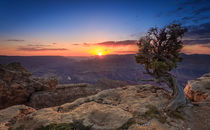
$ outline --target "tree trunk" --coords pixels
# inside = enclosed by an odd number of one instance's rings
[[[172,85],[168,87],[171,87],[173,90],[173,99],[166,108],[167,111],[173,111],[177,109],[179,107],[185,104],[186,104],[186,99],[185,94],[183,89],[178,83],[175,77],[173,77],[170,73],[168,76],[169,80],[170,78],[169,83]]]

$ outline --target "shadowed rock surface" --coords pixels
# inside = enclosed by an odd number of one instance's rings
[[[51,90],[55,89],[56,86],[58,81],[54,79],[49,79],[46,81],[45,79],[46,84],[42,81],[35,79],[31,77],[31,73],[21,66],[20,63],[15,62],[7,65],[0,65],[0,109],[5,108],[12,105],[22,104],[26,103],[29,99],[32,93],[39,91]]]
[[[99,90],[96,89],[87,84],[70,84],[58,85],[58,80],[54,77],[42,77],[44,78],[33,77],[31,73],[23,67],[22,67],[20,63],[16,62],[6,65],[1,65],[0,63],[0,109],[1,109],[14,105],[22,104],[26,104],[35,108],[39,108],[50,107],[58,105],[60,105],[67,102],[71,102],[78,98],[88,96],[97,93]]]
[[[82,83],[84,84],[68,84],[58,85],[55,90],[51,91],[42,91],[34,93],[32,95],[30,99],[29,103],[26,104],[32,107],[37,109],[49,107],[56,106],[60,105],[65,103],[74,101],[74,100],[79,98],[84,97],[95,94],[100,91],[93,87],[88,84]]]

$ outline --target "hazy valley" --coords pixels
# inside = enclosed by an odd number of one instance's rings
[[[98,81],[107,80],[107,79],[124,81],[128,84],[148,83],[141,81],[145,79],[150,79],[150,77],[144,73],[143,67],[135,62],[135,55],[108,55],[106,56],[79,57],[47,56],[0,56],[0,64],[7,64],[13,62],[19,62],[26,68],[35,76],[40,77],[47,77],[51,75],[56,76],[59,81],[59,83],[63,84],[70,83],[89,83],[93,84]],[[177,76],[178,80],[184,88],[187,81],[201,76],[206,73],[210,72],[210,55],[188,55],[182,54],[183,62],[179,63],[178,68],[177,68],[171,72]]]

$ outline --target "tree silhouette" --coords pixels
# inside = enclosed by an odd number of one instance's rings
[[[172,111],[185,104],[186,102],[185,95],[183,89],[179,85],[175,77],[171,74],[169,72],[173,69],[177,67],[177,63],[182,61],[180,54],[179,54],[183,46],[182,38],[185,32],[187,32],[187,29],[182,27],[181,24],[173,24],[160,28],[151,28],[144,37],[141,37],[137,44],[139,48],[139,50],[135,58],[136,58],[136,62],[141,64],[143,65],[145,69],[147,74],[151,75],[155,81],[159,83],[163,82],[167,84],[173,91],[173,99],[169,105],[167,106],[166,110]]]

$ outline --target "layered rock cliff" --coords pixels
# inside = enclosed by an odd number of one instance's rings
[[[87,84],[76,84],[58,85],[58,80],[54,77],[45,77],[43,78],[33,77],[31,73],[23,67],[22,67],[20,63],[16,62],[6,65],[1,65],[0,63],[0,109],[1,109],[14,105],[22,104],[26,104],[35,108],[51,107],[52,106],[60,105],[67,102],[71,102],[78,98],[88,96],[97,93],[98,90],[94,89],[96,88],[91,87]]]
[[[23,104],[27,102],[32,93],[39,91],[50,90],[54,89],[57,84],[57,80],[51,79],[42,82],[42,81],[31,78],[31,76],[32,74],[23,67],[20,64],[20,63],[15,62],[7,65],[0,65],[0,109],[5,108],[9,106],[19,104]],[[49,83],[53,83],[54,81],[54,85]],[[45,82],[47,83],[42,83]]]

